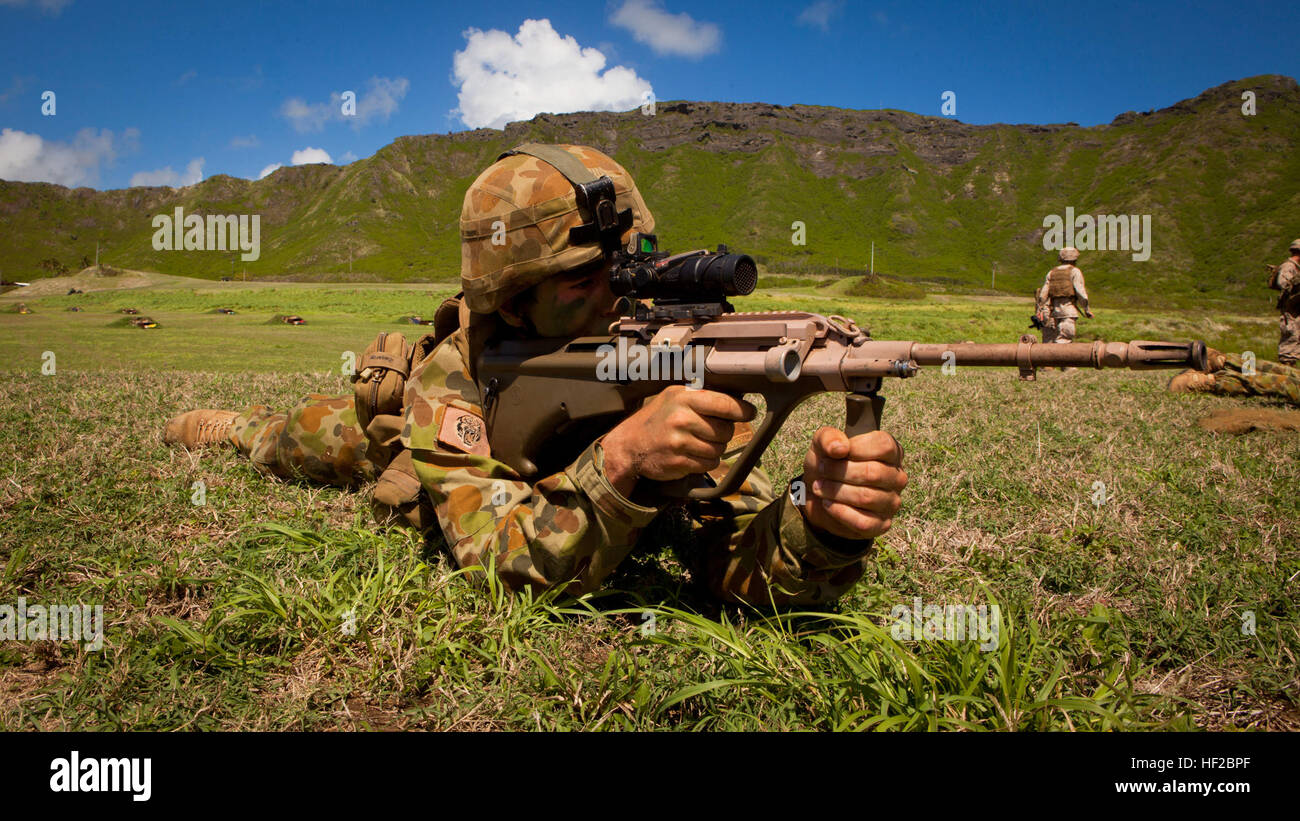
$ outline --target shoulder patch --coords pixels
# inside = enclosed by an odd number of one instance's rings
[[[457,450],[479,456],[488,457],[492,454],[486,435],[486,426],[484,420],[476,415],[456,407],[445,406],[438,434],[438,442]]]

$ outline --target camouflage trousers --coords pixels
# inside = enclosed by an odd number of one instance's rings
[[[1245,397],[1258,396],[1279,399],[1295,405],[1300,405],[1300,368],[1262,360],[1256,360],[1254,375],[1242,374],[1243,364],[1241,357],[1234,354],[1224,354],[1225,366],[1212,374],[1213,379],[1207,384],[1196,389],[1221,395]]]
[[[254,405],[234,419],[230,439],[240,453],[248,457],[259,471],[284,479],[301,479],[344,487],[354,487],[376,479],[388,463],[389,454],[383,453],[371,443],[358,423],[352,396],[330,396],[310,393],[288,412],[275,412],[266,405]]]
[[[1278,349],[1278,358],[1280,363],[1293,366],[1300,364],[1300,315],[1295,315],[1283,313],[1280,318],[1280,339]]]
[[[1049,318],[1043,323],[1042,334],[1042,340],[1044,344],[1057,343],[1069,343],[1074,341],[1076,333],[1076,320],[1072,317]]]

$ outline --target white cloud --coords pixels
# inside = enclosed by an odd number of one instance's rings
[[[297,165],[319,163],[333,163],[330,156],[324,149],[308,147],[303,149],[293,152],[291,159],[291,165]]]
[[[196,184],[203,179],[202,171],[205,160],[202,156],[190,161],[181,175],[168,166],[152,171],[137,172],[131,176],[130,187],[143,186],[158,186],[181,187]]]
[[[282,165],[278,163],[273,163],[263,168],[259,174],[258,179],[263,179],[282,167]]]
[[[252,148],[260,146],[260,141],[256,135],[251,134],[245,137],[241,136],[233,137],[230,142],[229,147],[237,149],[242,148]]]
[[[372,77],[368,82],[368,88],[355,100],[356,108],[354,115],[343,115],[343,92],[332,92],[330,102],[308,103],[300,98],[290,98],[283,103],[280,113],[289,120],[300,134],[321,130],[328,122],[349,122],[356,130],[376,119],[386,122],[397,110],[409,87],[409,80],[405,78]]]
[[[651,84],[626,67],[618,66],[605,70],[606,57],[595,48],[582,48],[572,36],[561,37],[547,20],[524,20],[515,36],[499,30],[484,31],[472,28],[463,33],[467,41],[465,48],[455,53],[453,60],[453,82],[459,86],[457,115],[467,126],[501,128],[511,121],[526,120],[542,112],[555,113],[590,110],[628,110],[641,105],[651,91]]]
[[[818,0],[803,10],[796,21],[798,24],[816,27],[825,32],[829,32],[831,19],[839,14],[843,7],[843,0]]]
[[[650,46],[657,54],[683,56],[697,59],[718,51],[721,44],[721,30],[716,24],[697,22],[687,13],[669,14],[654,0],[626,0],[610,17],[611,24],[628,30],[636,40]]]
[[[345,164],[355,162],[358,158],[351,150],[347,150],[340,158],[340,161]]]
[[[0,134],[0,179],[33,182],[49,182],[71,187],[97,184],[101,164],[113,164],[119,155],[138,149],[139,130],[127,129],[118,138],[110,130],[81,129],[71,142],[48,141],[36,134],[5,128]]]
[[[50,14],[57,15],[67,6],[71,4],[72,0],[35,0],[34,5],[44,12]],[[18,7],[24,7],[29,4],[29,0],[0,0],[0,5],[6,5]]]

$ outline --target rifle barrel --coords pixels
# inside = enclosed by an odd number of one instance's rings
[[[1206,345],[1200,341],[1185,343],[1136,340],[1128,343],[1099,341],[1088,343],[1042,343],[1027,341],[1000,344],[968,343],[941,344],[915,343],[911,348],[912,359],[919,365],[942,365],[950,361],[953,365],[993,366],[1129,368],[1135,370],[1178,368],[1193,368],[1206,371]]]

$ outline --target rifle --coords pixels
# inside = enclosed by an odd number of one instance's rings
[[[751,293],[757,284],[757,267],[748,255],[700,250],[671,256],[657,251],[654,235],[636,234],[610,270],[611,287],[622,299],[623,317],[610,325],[608,335],[567,339],[501,340],[487,345],[477,360],[476,376],[483,390],[484,408],[493,455],[527,478],[539,478],[562,468],[581,449],[665,387],[695,381],[697,387],[734,394],[761,393],[767,408],[751,439],[722,481],[711,488],[664,487],[665,494],[713,500],[738,490],[795,406],[823,391],[846,393],[845,433],[851,436],[879,429],[884,400],[880,393],[885,377],[909,378],[928,365],[1015,367],[1027,376],[1040,367],[1206,368],[1206,344],[1158,342],[1041,344],[1026,334],[1011,344],[956,343],[952,344],[874,340],[850,318],[797,311],[736,312],[726,298]],[[640,355],[642,368],[610,369],[609,357]],[[691,359],[701,366],[689,374]]]

